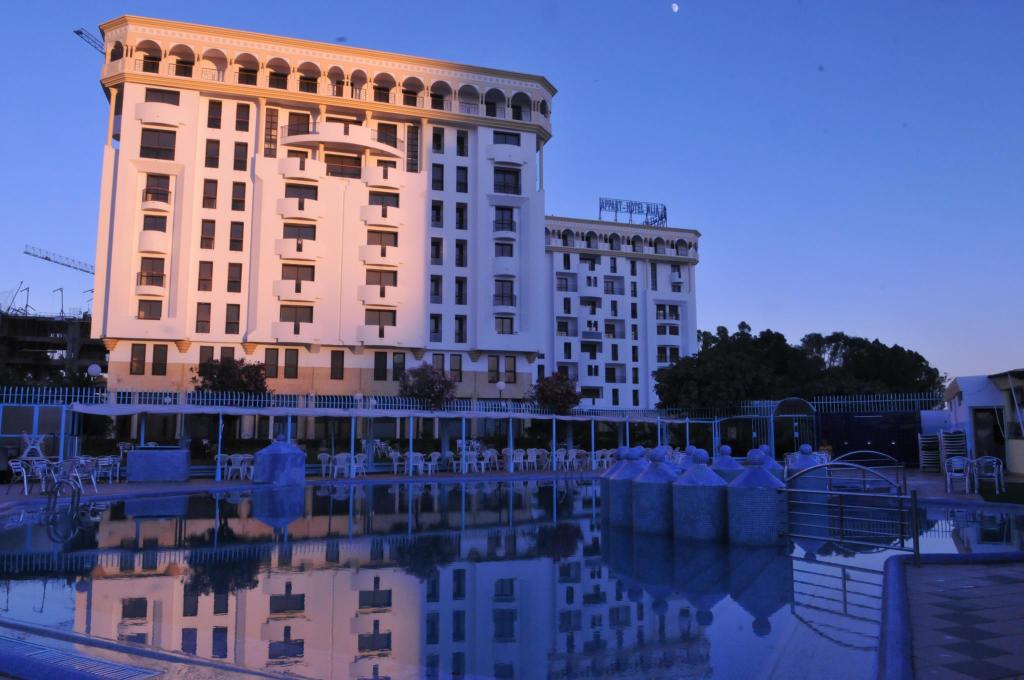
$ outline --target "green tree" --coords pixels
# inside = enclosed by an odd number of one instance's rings
[[[434,410],[440,410],[446,402],[453,398],[455,393],[455,383],[448,375],[428,364],[423,364],[403,373],[400,381],[399,392],[401,396],[418,399]]]
[[[193,369],[194,374],[192,381],[197,389],[222,392],[247,392],[264,393],[268,391],[266,380],[266,373],[264,364],[259,362],[247,363],[242,359],[213,359],[200,364],[198,368]]]
[[[530,397],[532,401],[542,408],[548,410],[553,413],[562,415],[570,413],[579,403],[582,396],[577,392],[575,383],[567,376],[559,372],[555,372],[547,377],[537,380],[532,389]]]

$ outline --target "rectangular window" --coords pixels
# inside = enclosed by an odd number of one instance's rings
[[[228,613],[229,601],[228,591],[225,589],[223,590],[215,590],[214,592],[213,611],[214,615],[222,615]]]
[[[467,241],[459,238],[455,243],[455,267],[464,267],[468,266],[467,252],[468,253]]]
[[[131,375],[142,375],[145,373],[146,353],[146,344],[131,344],[131,354],[129,371]]]
[[[497,609],[493,611],[494,631],[494,640],[501,642],[507,642],[515,640],[516,609]]]
[[[376,381],[383,381],[387,380],[387,352],[374,352],[374,368],[373,379]]]
[[[213,627],[212,634],[211,657],[220,659],[227,658],[227,627]]]
[[[467,277],[455,277],[455,304],[460,305],[467,305]]]
[[[495,329],[498,334],[505,334],[510,335],[514,333],[514,328],[513,317],[507,316],[495,316]]]
[[[138,307],[138,318],[141,320],[160,320],[162,313],[162,301],[158,300],[140,300]]]
[[[425,644],[439,644],[439,612],[428,612],[425,622]]]
[[[393,270],[381,270],[371,269],[366,271],[365,278],[366,285],[373,285],[382,287],[392,287],[397,286],[397,271]],[[385,293],[382,290],[382,295]]]
[[[287,239],[306,240],[316,240],[316,225],[294,224],[289,224],[285,223],[283,229],[283,238]]]
[[[452,570],[452,599],[457,600],[463,600],[466,596],[466,570],[460,568]]]
[[[230,226],[229,245],[229,250],[234,251],[243,251],[244,223],[240,222],[231,222]]]
[[[389,123],[379,123],[376,132],[376,138],[378,142],[397,148],[398,144],[397,125]]]
[[[142,128],[139,157],[164,160],[174,160],[175,156],[175,151],[176,133],[172,131]]]
[[[657,290],[658,288],[657,263],[651,261],[650,266],[650,286],[651,290]]]
[[[146,185],[143,197],[143,202],[159,202],[168,203],[170,200],[170,178],[168,175],[154,174],[147,174],[146,179]]]
[[[213,360],[214,347],[210,346],[200,346],[199,351],[199,363],[200,365]]]
[[[153,366],[151,370],[151,373],[156,376],[167,376],[167,345],[153,345]]]
[[[235,334],[239,333],[240,305],[236,304],[226,304],[225,327],[225,334]]]
[[[443,302],[443,292],[442,277],[439,275],[431,275],[430,280],[429,287],[430,303],[435,304],[439,304]]]
[[[181,641],[181,651],[186,654],[195,655],[197,646],[197,628],[182,628]]]
[[[235,355],[235,351],[234,347],[226,346],[220,347],[220,362],[227,362],[234,361]]]
[[[465,626],[465,610],[456,610],[452,612],[452,642],[461,642],[465,640],[466,629]]]
[[[247,104],[239,103],[236,108],[236,123],[235,127],[236,131],[246,132],[249,130],[250,112],[250,106]]]
[[[234,211],[244,211],[245,209],[246,186],[244,182],[234,182],[232,188],[232,198],[231,209]]]
[[[434,127],[432,130],[432,149],[433,153],[444,154],[444,129],[439,127]]]
[[[462,369],[462,356],[459,354],[451,354],[449,357],[449,377],[455,382],[462,382],[463,378]]]
[[[381,246],[381,255],[385,255],[385,248],[390,247],[397,247],[398,239],[398,234],[394,232],[367,231],[367,244]]]
[[[148,610],[148,599],[143,597],[141,598],[124,598],[121,600],[122,606],[121,619],[143,619],[147,618]]]
[[[278,120],[278,109],[274,108],[267,108],[265,115],[264,144],[264,156],[273,158],[277,156]]]
[[[456,192],[463,193],[468,193],[468,168],[463,166],[456,166]]]
[[[444,166],[441,164],[433,164],[431,171],[431,186],[433,190],[444,191]]]
[[[495,206],[495,212],[494,231],[515,231],[515,223],[513,217],[513,208],[506,206]]]
[[[488,382],[492,384],[497,383],[500,379],[500,355],[488,355]]]
[[[294,379],[298,378],[298,349],[286,349],[284,353],[284,379]]]
[[[493,136],[493,143],[496,145],[508,145],[521,146],[521,141],[520,134],[516,133],[500,131],[494,131]]]
[[[241,292],[242,280],[242,263],[228,263],[227,289],[226,287],[227,292]]]
[[[265,359],[264,363],[266,376],[268,378],[278,378],[279,356],[279,350],[275,348],[267,348],[265,351]]]
[[[396,312],[393,310],[367,309],[364,313],[364,321],[366,326],[378,326],[378,336],[384,338],[384,328],[388,326],[396,326]]]
[[[236,142],[234,146],[234,152],[233,169],[237,171],[247,171],[248,149],[248,145],[244,142]]]
[[[431,358],[432,366],[437,371],[444,372],[445,368],[445,358],[444,354],[440,353],[434,353]]]
[[[143,231],[155,231],[166,232],[166,216],[158,215],[144,215],[143,220]]]
[[[215,242],[215,222],[212,220],[203,220],[201,224],[201,234],[200,249],[213,249]]]
[[[459,202],[455,206],[455,228],[459,230],[464,230],[468,229],[468,204]]]
[[[509,384],[514,384],[517,380],[517,363],[516,356],[512,355],[506,355],[504,358],[504,381]]]
[[[468,156],[468,131],[464,130],[458,130],[456,134],[456,144],[457,142],[456,153],[459,156],[464,157]]]
[[[207,127],[213,129],[221,129],[222,111],[222,101],[210,100],[208,106]]]
[[[318,85],[316,76],[304,76],[300,75],[299,80],[299,91],[307,93],[317,93]]]
[[[196,330],[197,333],[210,333],[211,315],[211,303],[199,302],[201,303],[197,303]]]
[[[343,350],[331,350],[330,377],[333,380],[343,380],[344,376],[345,354]]]
[[[436,238],[431,238],[430,247],[430,264],[435,265],[443,265],[443,239],[434,237]]]
[[[329,176],[357,179],[361,178],[361,158],[357,156],[342,155],[336,154],[328,154],[325,156],[326,166],[326,174]]]
[[[399,381],[405,372],[406,356],[405,352],[394,352],[392,359],[392,381]]]
[[[455,343],[467,343],[467,317],[464,315],[455,315]]]
[[[313,320],[313,307],[293,305],[283,305],[280,307],[279,318],[279,322],[289,322],[294,324],[294,332],[299,333],[299,323],[311,323]]]
[[[514,292],[514,282],[510,279],[494,279],[494,296],[493,301],[495,305],[508,306],[515,305],[516,303]]]
[[[494,172],[494,192],[517,195],[521,194],[520,175],[520,170],[516,168],[511,168],[495,167]]]
[[[443,202],[435,200],[431,204],[431,226],[434,228],[443,228]]]
[[[217,200],[217,180],[209,179],[204,180],[203,190],[202,207],[205,208],[215,209]]]
[[[205,145],[205,167],[210,168],[219,168],[219,161],[220,145],[218,140],[208,139]]]

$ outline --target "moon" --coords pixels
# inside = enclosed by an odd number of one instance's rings
[[[678,3],[672,3],[671,5],[671,9],[673,13],[678,13],[679,9],[679,7]]]

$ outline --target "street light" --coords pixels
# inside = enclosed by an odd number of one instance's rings
[[[498,381],[495,386],[498,391],[499,395],[499,399],[503,399],[503,393],[507,386],[504,381]]]

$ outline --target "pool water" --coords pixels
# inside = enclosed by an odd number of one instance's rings
[[[436,484],[335,484],[229,494],[149,497],[107,503],[83,502],[76,512],[21,511],[0,516],[0,636],[55,633],[61,637],[50,644],[94,658],[134,662],[159,672],[202,661],[189,677],[216,677],[233,670],[314,678],[870,678],[875,674],[884,560],[895,553],[892,546],[853,547],[803,538],[779,548],[748,548],[685,544],[602,527],[598,484],[579,480]],[[1023,547],[1024,515],[926,505],[921,509],[920,544],[925,552],[1006,551]],[[98,649],[87,640],[120,642]]]

